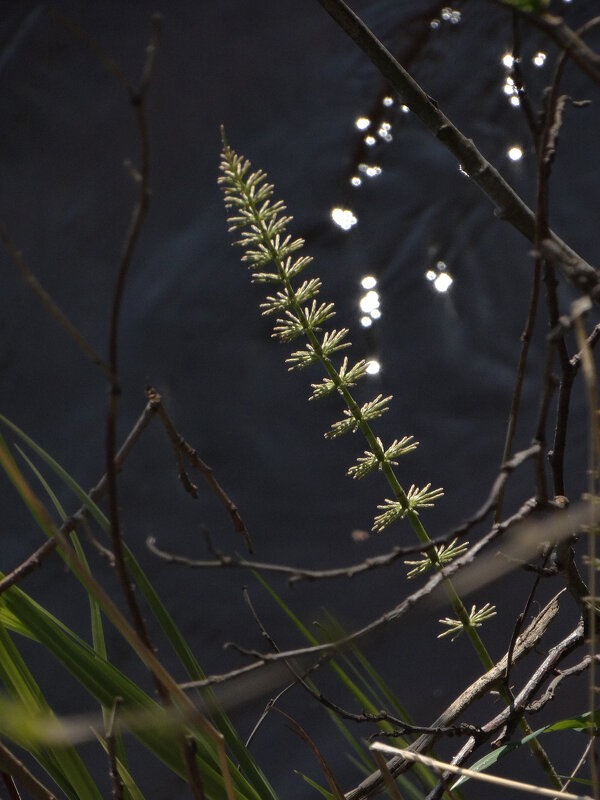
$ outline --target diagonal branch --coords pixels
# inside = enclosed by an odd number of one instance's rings
[[[535,240],[535,215],[503,177],[481,154],[472,140],[467,138],[439,109],[437,104],[396,60],[357,15],[341,0],[317,0],[327,12],[368,57],[384,77],[388,79],[403,101],[435,136],[457,159],[463,171],[471,178],[496,206],[498,216],[505,219],[533,244]],[[542,244],[542,255],[560,269],[564,276],[580,290],[589,294],[596,303],[600,303],[600,273],[552,232]]]

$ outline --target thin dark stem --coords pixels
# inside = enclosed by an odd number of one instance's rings
[[[12,241],[3,225],[0,225],[0,239],[7,249],[26,282],[50,314],[66,332],[88,359],[102,370],[109,381],[113,378],[112,372],[109,365],[102,359],[43,287],[29,268],[21,252]]]
[[[509,459],[516,430],[520,405],[522,389],[526,368],[530,344],[534,328],[538,305],[540,281],[540,261],[536,258],[534,266],[529,306],[525,325],[521,337],[521,346],[514,385],[502,459],[503,463]],[[502,489],[497,502],[494,518],[496,522],[501,520],[504,494]]]
[[[527,449],[516,454],[502,466],[487,499],[474,515],[449,533],[433,539],[426,545],[421,543],[403,546],[396,546],[387,553],[369,557],[358,563],[343,567],[320,570],[245,559],[235,554],[224,554],[215,549],[207,533],[208,547],[215,559],[196,559],[165,551],[157,546],[155,537],[148,537],[146,543],[149,550],[156,556],[167,562],[193,568],[240,568],[289,575],[288,582],[292,585],[303,580],[313,581],[343,578],[351,578],[377,568],[389,566],[404,556],[427,552],[458,537],[464,535],[475,525],[483,520],[493,508],[510,475],[527,460],[539,454],[540,448],[537,443]]]
[[[40,566],[48,555],[54,551],[57,545],[56,538],[48,539],[20,564],[0,580],[0,594],[17,583]],[[119,472],[131,450],[140,437],[154,413],[152,406],[148,403],[116,455],[115,462],[115,470]],[[88,509],[82,505],[74,515],[63,523],[59,529],[62,533],[67,534],[89,515]],[[90,498],[95,501],[102,497],[108,487],[106,473],[88,493]]]
[[[214,476],[212,468],[201,459],[197,452],[181,435],[176,429],[165,408],[160,395],[152,386],[147,386],[146,395],[150,404],[162,423],[168,435],[172,445],[178,467],[179,477],[186,491],[197,498],[197,487],[192,483],[183,466],[183,456],[200,473],[231,517],[235,530],[241,534],[243,538],[249,553],[254,553],[250,535],[236,505],[227,494]]]
[[[134,587],[126,566],[122,540],[118,502],[117,473],[115,468],[118,403],[120,388],[118,376],[118,340],[120,311],[128,272],[149,206],[150,193],[149,182],[150,161],[148,128],[146,110],[146,99],[148,84],[155,58],[161,25],[161,17],[155,14],[152,19],[152,32],[140,83],[138,88],[129,87],[130,100],[134,111],[140,144],[139,190],[118,271],[110,318],[108,351],[110,368],[113,378],[110,382],[106,429],[106,470],[111,538],[116,571],[134,627],[139,637],[150,651],[152,648],[142,614],[134,594]],[[164,701],[169,696],[160,683],[156,685]]]

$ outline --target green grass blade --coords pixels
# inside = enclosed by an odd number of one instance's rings
[[[327,800],[335,800],[333,794],[322,787],[313,780],[304,774],[296,770],[296,774],[300,775],[304,781],[319,793],[323,797]]]
[[[135,583],[143,595],[150,609],[189,676],[191,680],[203,680],[205,676],[180,631],[129,548],[125,544],[124,549],[127,566]],[[277,796],[264,774],[251,755],[227,716],[219,707],[214,693],[204,690],[201,695],[204,702],[209,705],[211,718],[224,737],[242,771],[261,800],[277,800]],[[0,420],[28,445],[72,491],[96,521],[104,532],[108,534],[110,527],[108,519],[97,505],[60,464],[15,424],[0,414]]]
[[[73,800],[101,800],[100,794],[74,748],[63,746],[59,747],[31,747],[31,753],[67,796]],[[31,713],[52,713],[40,689],[4,627],[0,625],[0,678],[9,696],[19,702]]]
[[[88,591],[93,648],[103,659],[107,660],[107,653],[100,606],[95,597]],[[66,520],[67,516],[65,510],[43,475],[18,445],[14,446],[40,483],[49,497],[62,521]],[[70,540],[79,559],[89,571],[89,566],[83,548],[75,531],[71,531]],[[125,751],[121,735],[117,732],[114,736],[114,746],[118,760],[124,764],[126,763]],[[111,714],[111,709],[102,704],[101,708],[104,721],[105,731],[108,727]],[[123,800],[130,800],[127,788],[124,786]]]

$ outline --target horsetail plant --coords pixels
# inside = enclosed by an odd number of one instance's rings
[[[349,329],[343,328],[323,332],[319,327],[335,315],[333,303],[316,303],[322,285],[319,278],[310,278],[295,288],[292,282],[312,261],[312,257],[295,255],[304,245],[304,240],[286,233],[286,227],[293,217],[284,215],[286,208],[281,200],[271,202],[275,187],[266,182],[266,173],[261,170],[251,172],[251,163],[229,147],[222,128],[222,147],[219,183],[224,193],[230,233],[241,229],[240,238],[234,243],[246,249],[242,259],[250,268],[253,282],[273,284],[279,288],[260,305],[264,314],[278,313],[273,335],[285,344],[303,335],[308,341],[304,348],[293,352],[287,360],[290,371],[320,363],[327,374],[320,384],[312,384],[311,400],[321,398],[337,390],[346,405],[342,419],[334,423],[324,436],[331,438],[360,430],[370,447],[347,472],[353,479],[361,478],[376,468],[383,473],[393,494],[377,507],[382,513],[375,516],[372,530],[381,532],[396,520],[406,518],[424,549],[424,559],[409,574],[409,578],[430,569],[439,571],[469,545],[452,542],[447,548],[430,546],[431,541],[420,519],[419,510],[433,505],[443,494],[443,489],[430,490],[430,483],[421,489],[413,485],[406,493],[394,472],[395,459],[414,450],[418,445],[411,436],[395,441],[386,449],[369,424],[385,413],[392,398],[380,395],[359,407],[350,390],[367,372],[367,364],[363,359],[349,368],[347,355],[337,369],[330,357],[351,345],[346,339]],[[452,641],[465,631],[486,672],[495,665],[476,629],[497,612],[488,602],[478,611],[475,606],[468,612],[450,580],[446,578],[442,583],[457,619],[447,617],[439,621],[447,628],[440,636],[450,635]],[[535,738],[530,738],[529,746],[554,785],[562,785],[544,750]],[[522,717],[518,725],[525,735],[531,735],[531,727]],[[513,702],[510,692],[503,686],[500,691],[506,703]],[[264,271],[270,264],[273,272]]]
[[[342,419],[335,422],[325,436],[333,439],[348,432],[362,431],[370,447],[347,472],[352,477],[358,480],[377,468],[385,475],[394,496],[377,507],[382,512],[374,517],[373,530],[380,532],[398,519],[407,518],[422,545],[428,545],[431,541],[420,520],[419,509],[430,507],[443,495],[442,489],[418,488],[413,485],[405,492],[394,473],[396,459],[416,449],[418,443],[410,435],[394,441],[386,448],[374,434],[369,423],[386,412],[391,398],[380,395],[360,406],[349,391],[366,373],[367,364],[363,359],[350,367],[347,355],[339,367],[335,368],[332,358],[338,351],[349,347],[347,327],[322,332],[321,326],[335,315],[334,304],[316,300],[322,286],[320,278],[305,279],[296,289],[292,281],[311,263],[312,258],[298,254],[305,242],[285,232],[293,217],[284,215],[286,208],[281,200],[271,202],[274,190],[261,169],[252,173],[250,162],[229,148],[222,131],[223,146],[219,182],[224,192],[230,232],[242,230],[236,243],[246,249],[242,258],[252,270],[252,282],[273,284],[278,288],[261,306],[263,315],[278,314],[272,335],[287,344],[303,335],[308,341],[304,348],[293,352],[287,360],[290,371],[320,363],[327,374],[320,384],[312,384],[312,399],[319,399],[337,390],[346,404]],[[470,615],[447,580],[451,603],[458,616],[457,626],[468,631],[486,668],[491,667],[491,660],[474,628],[482,619],[474,609]],[[439,569],[465,548],[465,544],[458,548],[428,548],[418,571],[423,573],[426,568]],[[490,607],[486,605],[486,613],[490,616]]]

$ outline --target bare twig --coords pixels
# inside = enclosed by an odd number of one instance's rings
[[[43,287],[27,265],[22,253],[14,244],[10,238],[4,226],[0,224],[0,239],[7,249],[26,282],[50,314],[66,332],[90,361],[100,368],[110,382],[113,376],[110,367],[93,348]]]
[[[558,674],[554,677],[541,697],[527,705],[526,709],[528,713],[534,713],[539,711],[549,702],[553,700],[556,690],[562,681],[566,678],[581,674],[590,667],[592,659],[590,655],[586,655],[578,664],[566,669],[558,671]],[[593,656],[596,663],[600,663],[600,655]]]
[[[116,571],[135,630],[148,649],[152,648],[140,608],[134,594],[134,588],[126,566],[122,540],[118,502],[117,473],[115,468],[118,401],[120,390],[118,375],[118,339],[120,311],[127,275],[148,209],[150,196],[149,179],[150,163],[148,129],[146,114],[146,95],[151,71],[154,63],[162,19],[158,14],[152,17],[152,32],[139,87],[128,87],[131,103],[134,111],[140,143],[141,156],[139,190],[130,225],[125,241],[114,292],[110,318],[108,352],[112,379],[110,383],[106,427],[106,469],[111,539]],[[160,682],[157,687],[164,701],[169,696]]]
[[[193,568],[240,568],[289,575],[288,581],[291,585],[302,580],[312,581],[342,578],[351,578],[377,568],[389,566],[404,556],[419,553],[425,553],[466,533],[476,524],[481,521],[490,513],[511,473],[528,459],[538,454],[540,450],[539,444],[535,444],[525,450],[518,453],[503,464],[486,501],[474,515],[449,533],[431,540],[427,545],[421,543],[403,546],[396,546],[390,551],[381,555],[371,556],[358,563],[348,566],[321,570],[249,560],[236,555],[224,554],[215,549],[208,537],[209,548],[215,559],[195,559],[158,548],[155,537],[148,537],[146,543],[149,550],[158,557],[167,562]]]
[[[56,540],[52,538],[47,540],[20,564],[0,580],[0,594],[17,583],[40,566],[45,558],[56,549]],[[115,462],[115,470],[119,472],[131,450],[148,424],[154,412],[152,406],[148,403],[116,455]],[[78,524],[90,514],[83,504],[75,514],[61,525],[59,530],[66,535]],[[105,492],[107,488],[106,473],[88,493],[91,500],[98,500]]]
[[[283,661],[287,659],[308,656],[319,656],[329,654],[341,649],[385,625],[395,621],[403,616],[417,604],[431,595],[446,578],[451,577],[468,565],[473,563],[481,551],[487,547],[513,525],[523,520],[532,512],[531,505],[525,505],[517,514],[496,526],[485,536],[461,556],[455,559],[430,578],[423,586],[394,607],[363,627],[332,642],[275,653],[262,653],[244,648],[232,643],[226,643],[227,647],[232,647],[242,654],[252,657],[256,662],[224,674],[211,676],[199,681],[193,681],[180,684],[181,688],[188,689],[222,683],[253,671],[267,663]]]
[[[176,429],[165,409],[160,394],[151,386],[147,386],[146,395],[155,412],[163,424],[171,442],[179,469],[179,476],[186,490],[196,497],[196,487],[190,480],[183,467],[182,454],[194,468],[198,470],[232,518],[234,529],[241,534],[250,553],[254,552],[249,534],[236,506],[223,489],[214,476],[212,468],[201,459],[197,452],[181,435]]]
[[[310,737],[300,724],[289,715],[278,708],[273,708],[288,721],[293,731],[309,746],[316,758],[322,770],[331,790],[335,800],[344,800],[344,795],[337,782],[330,768],[322,754]]]

